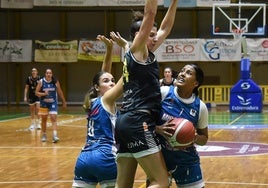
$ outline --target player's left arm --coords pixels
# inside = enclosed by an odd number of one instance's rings
[[[57,80],[56,84],[57,90],[57,92],[60,97],[62,101],[63,108],[66,108],[67,106],[65,98],[62,90],[60,84],[61,83]]]
[[[197,145],[206,145],[206,144],[208,140],[208,111],[206,106],[204,102],[200,101],[200,111],[198,125],[196,129],[196,135],[194,141]]]
[[[97,36],[97,40],[103,41],[106,47],[106,51],[104,56],[104,60],[103,61],[101,70],[107,72],[111,73],[112,63],[112,55],[113,43],[112,39],[109,39],[107,38],[103,35],[99,35]]]
[[[160,46],[170,33],[173,27],[175,19],[177,8],[178,0],[172,0],[170,4],[169,8],[165,15],[165,16],[161,23],[160,27],[157,32],[157,42],[152,51],[153,52]]]

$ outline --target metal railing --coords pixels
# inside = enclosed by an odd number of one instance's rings
[[[199,95],[202,100],[206,103],[225,104],[229,104],[230,100],[230,91],[233,86],[231,85],[204,85],[199,88]],[[263,104],[268,104],[268,85],[260,85],[258,86],[262,89],[263,99]]]

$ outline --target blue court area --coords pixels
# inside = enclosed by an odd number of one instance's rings
[[[225,111],[220,111],[214,110],[209,112],[209,128],[212,129],[261,129],[268,128],[268,112],[264,110],[263,112],[259,113],[249,113],[245,112],[241,113],[232,113],[227,110]]]

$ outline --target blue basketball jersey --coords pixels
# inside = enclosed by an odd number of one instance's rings
[[[188,119],[190,121],[194,124],[195,127],[197,127],[197,124],[199,119],[200,103],[200,99],[197,97],[196,96],[194,102],[188,104],[181,101],[176,94],[174,90],[175,88],[174,86],[170,86],[169,92],[168,93],[164,99],[162,99],[161,108],[161,116],[162,123],[163,123],[175,117]]]
[[[117,114],[111,114],[105,110],[102,104],[101,98],[99,97],[97,98],[92,100],[91,109],[88,115],[87,120],[88,121],[87,126],[87,134],[86,143],[87,143],[84,149],[85,150],[90,150],[94,148],[101,147],[104,145],[108,146],[113,151],[114,155],[116,150],[115,148],[114,129]]]
[[[86,183],[90,187],[94,187],[99,183],[103,187],[107,186],[114,187],[115,185],[117,173],[116,158],[116,151],[114,135],[114,131],[115,121],[118,113],[112,114],[106,111],[104,106],[100,97],[91,100],[91,106],[90,111],[87,118],[87,132],[86,143],[79,155],[75,167],[75,175],[73,183],[73,186],[81,187],[85,187]]]
[[[48,95],[44,96],[41,97],[41,101],[48,103],[52,103],[57,102],[57,87],[54,80],[53,80],[49,82],[44,78],[41,79],[42,84],[41,91],[48,91]]]
[[[181,150],[173,150],[165,139],[161,137],[162,151],[168,170],[172,175],[178,187],[197,187],[199,188],[204,186],[203,178],[201,169],[200,164],[200,159],[197,151],[194,145]],[[198,97],[194,97],[194,101],[187,103],[183,99],[179,97],[176,91],[177,88],[173,86],[169,86],[169,91],[164,99],[162,99],[161,117],[162,124],[167,121],[175,117],[179,118],[183,118],[187,119],[193,123],[196,128],[197,128],[199,120],[200,106],[201,102]]]

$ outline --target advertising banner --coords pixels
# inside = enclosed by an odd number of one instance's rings
[[[1,4],[1,8],[9,8],[13,9],[11,8],[18,9],[29,9],[33,8],[33,0],[0,0]]]
[[[241,59],[241,40],[237,39],[200,39],[201,46],[200,49],[201,49],[200,54],[200,61],[240,61]]]
[[[247,46],[247,48],[250,58],[251,61],[267,61],[268,59],[268,39],[266,38],[246,38]]]
[[[32,40],[0,40],[0,62],[31,62],[32,60]]]
[[[215,4],[230,4],[231,2],[231,0],[196,0],[197,7],[212,7],[214,3]]]
[[[106,45],[101,41],[85,40],[81,40],[80,42],[79,40],[78,54],[78,58],[79,60],[94,61],[103,61],[105,52],[106,52]],[[112,56],[112,62],[120,62],[121,48],[116,44],[113,45]]]
[[[44,42],[37,40],[35,42],[35,62],[77,62],[77,49],[78,41],[76,40],[65,42],[59,40],[55,40],[47,42]]]
[[[196,7],[196,0],[179,0],[178,3],[177,7]],[[169,7],[171,0],[164,0],[164,7]]]
[[[199,61],[200,53],[200,39],[166,39],[157,50],[155,53],[158,61],[161,62],[181,61]]]
[[[34,0],[34,6],[144,6],[145,2],[145,0]],[[158,0],[158,5],[162,5],[164,4],[164,0]]]
[[[96,6],[98,5],[98,1],[94,0],[34,0],[34,6]]]

